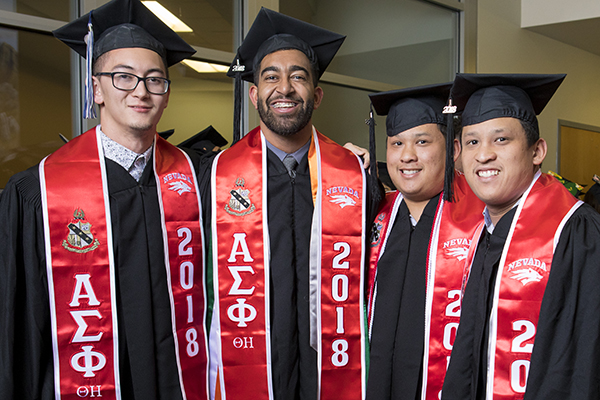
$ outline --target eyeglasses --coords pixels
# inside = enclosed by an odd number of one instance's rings
[[[150,94],[162,95],[167,93],[171,81],[165,78],[152,76],[143,78],[133,74],[124,72],[101,72],[96,74],[96,76],[111,76],[113,86],[117,89],[127,91],[134,91],[138,85],[140,81],[143,81],[146,89]]]

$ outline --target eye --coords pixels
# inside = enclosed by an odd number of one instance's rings
[[[130,81],[134,79],[134,76],[130,74],[124,73],[118,73],[114,75],[115,78],[120,80],[123,81]]]
[[[148,77],[146,78],[149,83],[162,83],[163,79],[164,78],[156,77]]]
[[[416,142],[416,143],[420,145],[427,144],[428,142],[428,141],[424,139],[421,139]]]
[[[303,75],[294,75],[290,78],[293,80],[300,81],[306,81],[306,77]]]
[[[499,137],[494,140],[497,142],[504,142],[508,140],[508,138],[504,137]]]
[[[467,140],[466,143],[467,146],[471,145],[475,145],[479,143],[478,142],[476,139],[470,139],[472,140]]]

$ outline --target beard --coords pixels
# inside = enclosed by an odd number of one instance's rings
[[[261,101],[263,100],[258,96],[258,112],[261,119],[268,129],[281,136],[291,136],[297,133],[305,127],[310,122],[314,108],[314,101],[311,97],[306,103],[300,98],[280,98],[283,99],[292,100],[298,103],[300,107],[298,111],[295,115],[277,116],[272,111],[267,105],[266,101]]]

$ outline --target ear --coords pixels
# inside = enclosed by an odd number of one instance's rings
[[[249,97],[253,104],[256,110],[257,109],[258,109],[257,103],[258,101],[257,96],[258,98],[258,89],[256,85],[254,84],[250,86],[249,91]]]
[[[532,146],[533,154],[533,164],[536,166],[540,166],[545,158],[545,157],[547,153],[547,143],[543,138],[539,138],[537,142]]]
[[[454,162],[456,162],[460,155],[461,150],[461,146],[459,141],[458,139],[454,139]]]
[[[320,86],[317,86],[314,91],[314,109],[317,109],[320,105],[324,95],[323,90]]]
[[[103,97],[102,89],[100,83],[99,78],[93,75],[92,79],[94,98],[94,102],[99,105],[103,105],[104,102]]]

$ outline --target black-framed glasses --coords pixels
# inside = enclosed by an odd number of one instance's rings
[[[102,72],[94,74],[97,76],[111,76],[113,86],[117,89],[125,91],[132,91],[136,89],[140,81],[143,81],[146,89],[150,94],[162,95],[167,93],[171,81],[165,78],[152,76],[143,78],[133,74],[124,72]]]

